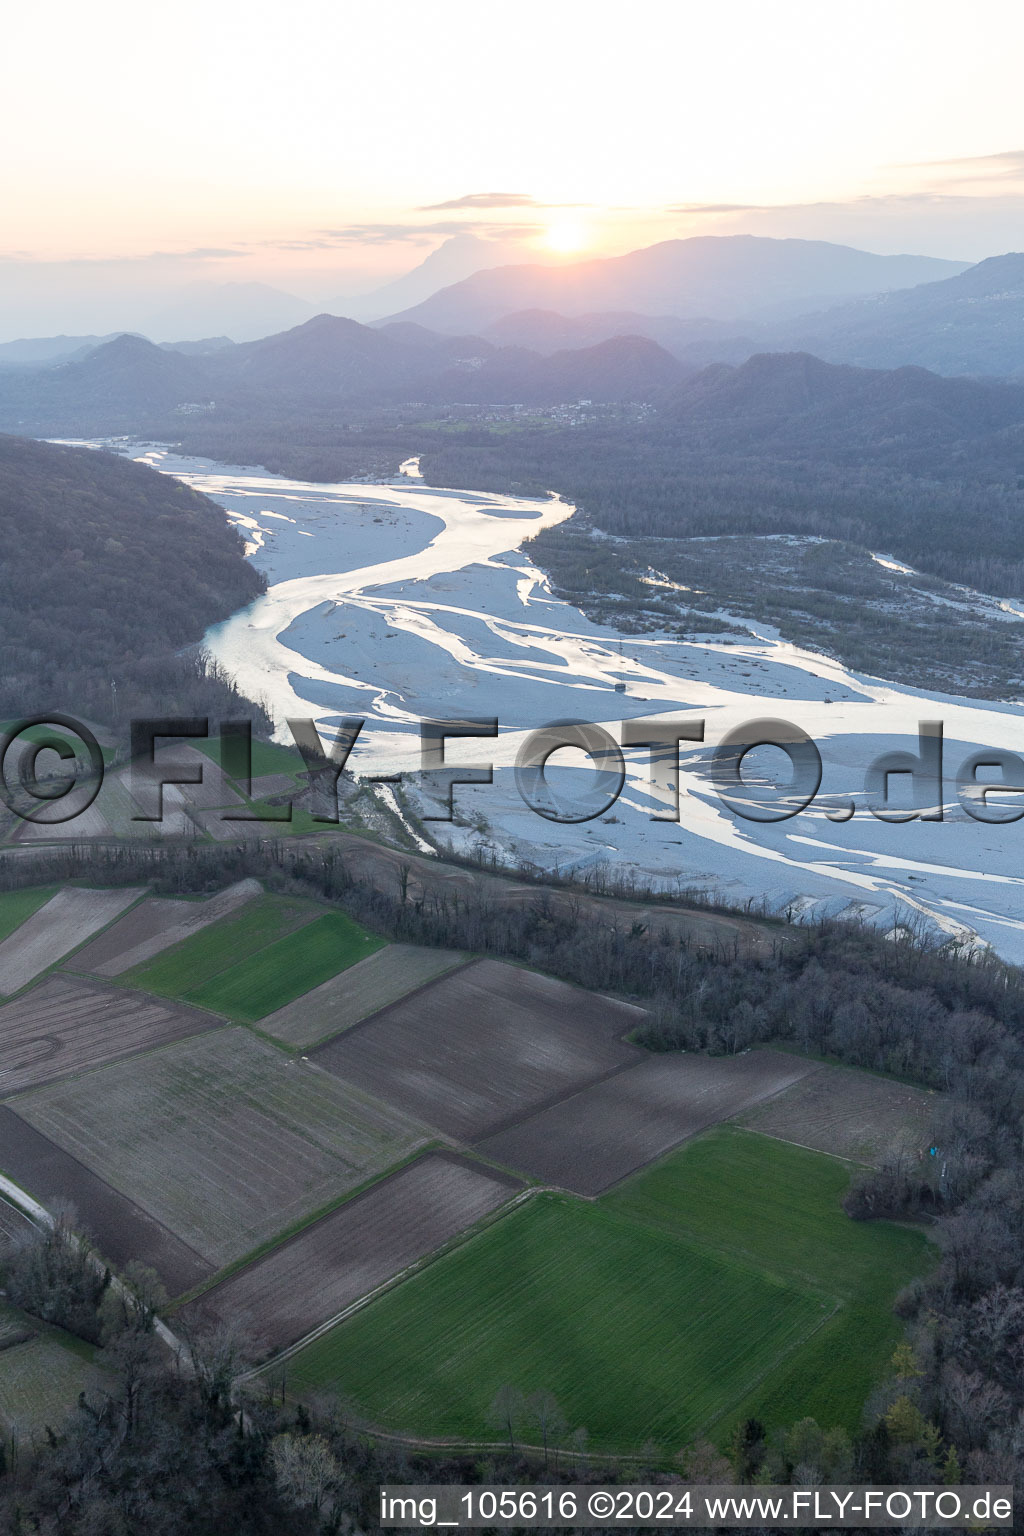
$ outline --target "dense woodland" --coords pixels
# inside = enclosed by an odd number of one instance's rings
[[[744,454],[702,453],[686,430],[660,419],[653,423],[592,432],[585,428],[502,432],[476,428],[440,435],[424,447],[422,470],[430,483],[533,493],[553,488],[581,508],[596,527],[616,536],[689,538],[722,535],[804,534],[845,541],[894,555],[923,571],[1000,595],[1013,595],[1024,589],[1024,562],[1020,557],[1019,528],[1024,506],[1017,464],[949,466],[945,475],[899,461],[853,464],[827,446],[787,460],[768,441]]]
[[[1024,1480],[1024,975],[984,952],[944,947],[908,926],[894,938],[857,924],[775,925],[776,941],[762,958],[694,947],[645,922],[597,924],[568,903],[556,909],[541,885],[532,904],[447,896],[413,901],[400,874],[391,893],[354,880],[338,850],[325,846],[55,853],[29,870],[4,869],[4,883],[85,875],[94,883],[153,880],[167,893],[201,890],[247,874],[333,902],[390,938],[514,958],[568,980],[641,1000],[652,1014],[637,1040],[652,1050],[691,1049],[723,1054],[768,1040],[943,1091],[933,1132],[945,1169],[898,1154],[850,1187],[846,1208],[853,1219],[908,1218],[928,1222],[937,1239],[935,1271],[904,1290],[896,1304],[908,1337],[866,1409],[862,1432],[854,1439],[809,1421],[769,1435],[753,1421],[743,1426],[726,1459],[706,1444],[690,1448],[679,1467],[698,1480],[859,1481],[960,1480],[1005,1484]],[[23,1466],[7,1480],[8,1510],[35,1510],[43,1522],[8,1528],[89,1532],[333,1530],[346,1528],[391,1455],[312,1405],[247,1404],[241,1421],[228,1407],[224,1341],[195,1343],[222,1362],[183,1376],[148,1355],[145,1367],[113,1359],[120,1379],[106,1404],[85,1403],[32,1467]],[[331,1452],[322,1504],[280,1514],[283,1485],[273,1446],[284,1433],[320,1436]],[[67,1322],[94,1307],[102,1331],[105,1301],[87,1276],[84,1297],[65,1285]],[[492,1463],[437,1468],[437,1476],[470,1479],[495,1475]],[[165,1504],[164,1473],[173,1455],[180,1459],[166,1486],[188,1490],[173,1517]],[[29,1306],[40,1269],[27,1263],[16,1294]],[[147,1296],[145,1276],[133,1282]]]
[[[0,436],[0,718],[22,717],[52,709],[103,722],[124,721],[139,713],[180,714],[238,714],[241,701],[232,684],[194,648],[208,627],[253,599],[266,586],[263,578],[244,560],[242,543],[219,509],[205,497],[147,467],[108,454]]]

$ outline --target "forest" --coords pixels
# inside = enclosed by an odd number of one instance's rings
[[[144,465],[106,453],[0,435],[0,718],[33,715],[52,708],[109,724],[142,713],[239,713],[240,699],[232,684],[195,649],[207,627],[255,598],[266,587],[263,577],[244,559],[242,542],[219,508],[207,498]]]
[[[965,463],[943,475],[940,466],[926,473],[901,462],[847,464],[823,442],[818,450],[788,460],[774,452],[770,441],[746,453],[703,453],[690,434],[660,417],[655,422],[589,432],[587,428],[506,433],[476,428],[419,442],[423,474],[430,483],[532,494],[553,489],[582,509],[595,527],[623,538],[795,534],[842,540],[894,556],[936,576],[999,595],[1011,595],[1024,588],[1024,565],[1018,552],[1022,494],[1017,468],[1006,465]]]

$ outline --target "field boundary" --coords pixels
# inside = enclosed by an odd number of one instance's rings
[[[85,973],[55,970],[46,973],[16,996],[5,1000],[0,1010],[0,1025],[4,1008],[10,1004],[20,1004],[54,980],[65,981],[71,990],[78,989],[102,997],[122,1000],[134,996],[166,1011],[169,1017],[192,1023],[195,1027],[167,1039],[144,1042],[103,1060],[56,1069],[53,1075],[7,1090],[0,1074],[0,1103],[11,1103],[27,1094],[65,1082],[74,1081],[133,1057],[150,1054],[185,1040],[229,1026],[230,1022],[212,1011],[140,989],[122,989]],[[64,1044],[52,1058],[57,1063]]]
[[[347,1035],[367,1024],[377,1021],[391,1008],[408,1003],[437,983],[448,979],[488,956],[472,954],[439,972],[400,997],[364,1015],[359,1019],[318,1039],[304,1048],[307,1054],[331,1042],[343,1034]],[[308,992],[300,995],[296,1002],[309,995]],[[384,948],[396,941],[388,940]],[[432,948],[436,946],[416,946]],[[258,1022],[264,1023],[265,1019]]]
[[[564,1197],[565,1191],[534,1185],[527,1187],[428,1254],[415,1261],[349,1304],[336,1315],[320,1324],[305,1335],[261,1364],[241,1374],[236,1380],[247,1381],[271,1371],[381,1296],[472,1239],[519,1207],[532,1197],[544,1193]],[[462,1161],[473,1162],[464,1156]]]
[[[277,1234],[238,1259],[230,1262],[191,1290],[174,1298],[170,1308],[172,1314],[199,1299],[259,1261],[301,1237],[310,1229],[412,1165],[421,1158],[432,1154],[453,1153],[457,1150],[449,1144],[438,1142],[428,1143],[414,1150],[379,1174],[370,1176],[354,1189],[345,1192],[330,1203]]]
[[[30,1147],[32,1140],[43,1144],[59,1163],[73,1167],[88,1185],[97,1187],[110,1203],[109,1213],[117,1214],[117,1208],[122,1207],[117,1219],[123,1224],[126,1214],[143,1228],[147,1224],[202,1266],[209,1267],[209,1261],[137,1200],[125,1194],[72,1153],[30,1123],[7,1103],[0,1106],[0,1123],[7,1115],[17,1121]],[[133,1250],[129,1256],[155,1270],[165,1284],[159,1264],[135,1249],[133,1243]],[[35,1201],[47,1225],[52,1225],[53,1219],[47,1207]],[[67,1197],[77,1210],[77,1196],[73,1193]],[[104,1251],[106,1240],[97,1239],[99,1251]],[[112,1268],[126,1260],[112,1260]],[[24,1193],[23,1186],[13,1185]]]
[[[63,890],[70,889],[97,891],[133,889],[137,892],[133,899],[105,923],[46,966],[15,991],[7,994],[0,993],[0,1006],[19,999],[34,987],[62,970],[66,963],[135,909],[152,894],[151,884],[139,887],[130,882],[93,887],[88,885],[86,877],[79,877],[87,883],[80,883],[79,878],[59,882],[55,888],[53,895],[26,918],[1,942],[6,943],[15,938],[26,923],[45,910],[51,900]],[[76,976],[81,973],[71,972]]]

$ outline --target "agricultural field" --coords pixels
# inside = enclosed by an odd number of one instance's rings
[[[189,1000],[242,1023],[254,1023],[383,947],[386,941],[366,931],[343,912],[327,912],[256,953],[226,968],[183,994]]]
[[[181,800],[191,815],[217,808],[237,811],[244,808],[241,798],[222,769],[206,755],[183,743],[160,743],[157,760],[160,767],[179,766],[190,772],[202,772],[200,782],[186,782],[164,786],[164,795]],[[146,784],[144,774],[136,780],[134,770],[129,769],[129,782],[138,803],[145,804],[148,813],[151,809],[148,802],[152,800],[155,809],[155,790]]]
[[[225,1027],[18,1097],[18,1113],[34,1128],[154,1218],[216,1268],[239,1258],[415,1151],[428,1140],[428,1132],[405,1116],[307,1062],[296,1060],[242,1028]]]
[[[317,1050],[314,1058],[332,1073],[402,1107],[409,1113],[455,1137],[470,1141],[492,1132],[589,1083],[643,1059],[642,1052],[620,1040],[645,1014],[640,1009],[495,960],[479,960],[441,979],[358,1024]]]
[[[301,756],[295,748],[254,738],[251,743],[251,770],[254,790],[258,779],[270,776],[287,778],[290,786],[294,787],[297,779],[307,771]],[[193,739],[191,747],[215,764],[220,764],[220,734],[201,739]]]
[[[77,813],[71,822],[61,817],[61,804],[45,807],[37,814],[18,820],[10,830],[10,841],[19,845],[32,844],[42,841],[65,841],[71,833],[78,839],[105,839],[115,834],[98,800]]]
[[[184,1309],[185,1317],[237,1326],[258,1355],[290,1345],[499,1207],[522,1187],[518,1182],[450,1154],[429,1154],[374,1185],[277,1248],[219,1284]]]
[[[477,1150],[490,1160],[523,1171],[539,1181],[585,1195],[598,1194],[693,1135],[821,1070],[817,1063],[795,1055],[759,1049],[737,1056],[713,1058],[689,1053],[646,1056],[629,1069],[602,1080],[477,1145]]]
[[[840,1205],[854,1169],[849,1162],[725,1125],[694,1141],[607,1196],[607,1205],[652,1226],[667,1224],[699,1242],[719,1247],[830,1292],[839,1306],[826,1327],[747,1395],[735,1416],[754,1414],[768,1422],[792,1422],[808,1413],[824,1425],[839,1424],[856,1429],[862,1405],[903,1333],[890,1307],[898,1289],[936,1262],[933,1248],[922,1228],[887,1222],[860,1223],[847,1218]]]
[[[198,1011],[103,987],[95,982],[55,974],[0,1008],[0,1097],[8,1097],[27,1088],[74,1074],[143,1050],[216,1027],[218,1021]]]
[[[258,955],[269,945],[320,916],[323,909],[304,899],[261,894],[209,926],[192,933],[178,944],[153,958],[122,973],[123,983],[168,997],[184,998],[223,971],[252,956]]]
[[[468,957],[460,952],[397,943],[386,946],[260,1021],[262,1031],[287,1044],[297,1047],[309,1047],[343,1031],[373,1013],[410,994],[466,961]]]
[[[289,1383],[295,1391],[336,1391],[378,1423],[409,1433],[481,1442],[498,1439],[487,1410],[500,1386],[554,1393],[570,1428],[586,1427],[591,1448],[629,1453],[651,1440],[666,1457],[704,1433],[722,1442],[737,1417],[755,1413],[770,1426],[813,1414],[823,1425],[857,1426],[863,1401],[900,1335],[890,1305],[898,1288],[928,1265],[928,1243],[921,1232],[891,1224],[854,1224],[839,1207],[851,1165],[746,1131],[725,1127],[705,1133],[595,1203],[543,1192],[304,1347],[289,1362]]]
[[[18,928],[56,893],[57,886],[48,886],[3,892],[0,896],[0,941],[4,940]]]
[[[74,1405],[80,1393],[98,1383],[101,1374],[92,1363],[92,1350],[59,1330],[51,1329],[0,1304],[0,1428],[8,1442],[12,1435],[21,1446],[43,1438],[48,1425],[57,1430]],[[6,1337],[20,1342],[4,1343]]]
[[[736,1116],[736,1123],[760,1132],[869,1165],[878,1165],[890,1151],[915,1156],[927,1145],[929,1125],[938,1099],[936,1093],[841,1066],[826,1066],[805,1077],[771,1101],[751,1107]]]
[[[142,889],[93,889],[69,886],[60,890],[30,915],[0,943],[0,995],[12,995],[109,924],[142,895]]]
[[[101,1255],[119,1269],[134,1259],[157,1271],[170,1296],[183,1294],[211,1276],[215,1267],[144,1210],[34,1128],[8,1105],[0,1105],[0,1169],[50,1210],[58,1203],[71,1207],[77,1226],[95,1242]]]
[[[115,922],[110,928],[73,956],[69,968],[106,977],[114,977],[151,959],[156,955],[206,928],[263,893],[257,880],[244,879],[201,901],[150,897]]]
[[[18,805],[25,816],[12,814],[3,831],[3,836],[14,844],[32,844],[41,841],[65,841],[70,836],[79,839],[114,836],[120,838],[145,835],[146,824],[133,819],[138,816],[138,808],[129,791],[126,772],[107,769],[95,799],[89,807],[66,821],[68,806],[61,800],[46,802],[28,800]],[[105,762],[109,763],[114,754],[112,748],[101,747]],[[44,757],[38,765],[45,775],[47,765]]]

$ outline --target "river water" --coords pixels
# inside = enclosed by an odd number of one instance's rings
[[[497,740],[450,742],[448,762],[494,764],[494,783],[457,786],[455,822],[429,821],[427,834],[441,846],[493,848],[502,857],[580,874],[596,871],[669,890],[694,888],[792,913],[856,910],[875,922],[919,919],[952,936],[977,936],[1015,960],[1024,960],[1024,821],[996,826],[972,820],[957,801],[954,778],[963,759],[980,746],[1024,752],[1024,717],[1019,706],[930,694],[853,674],[825,657],[785,643],[767,626],[751,637],[720,636],[684,641],[665,634],[621,635],[554,597],[523,545],[533,534],[572,515],[572,508],[555,497],[537,500],[426,487],[413,460],[392,484],[322,485],[176,456],[155,445],[140,457],[213,497],[245,535],[251,558],[270,580],[267,594],[207,634],[206,645],[248,695],[264,700],[284,741],[289,717],[312,717],[325,736],[346,715],[367,721],[348,765],[362,776],[398,771],[417,811],[439,809],[416,791],[420,719],[499,718]],[[523,804],[511,767],[527,733],[551,721],[599,721],[618,741],[621,721],[660,717],[705,721],[705,747],[680,746],[680,820],[651,820],[667,806],[650,791],[648,751],[627,750],[625,791],[606,815],[573,827],[552,822]],[[764,716],[789,720],[813,737],[824,761],[821,792],[809,808],[791,819],[765,824],[740,818],[722,802],[707,776],[708,753],[729,729]],[[865,809],[866,768],[883,750],[916,750],[918,721],[937,721],[945,726],[943,820],[887,822]],[[584,769],[564,767],[553,774],[568,796],[590,779]],[[773,748],[765,748],[760,771],[771,780]],[[558,754],[552,764],[584,761],[570,751]]]

